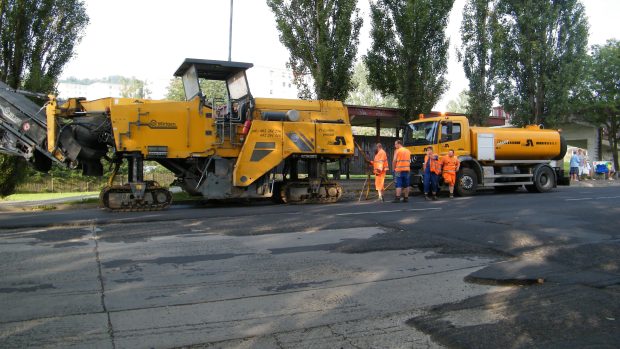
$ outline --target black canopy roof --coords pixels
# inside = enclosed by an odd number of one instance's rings
[[[188,69],[193,65],[195,66],[199,78],[202,78],[210,80],[225,80],[230,76],[253,67],[253,63],[249,63],[226,61],[210,60],[186,58],[179,68],[175,72],[174,76],[183,76]]]

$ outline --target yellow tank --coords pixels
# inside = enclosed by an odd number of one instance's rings
[[[478,134],[494,134],[495,154],[495,160],[549,160],[560,159],[566,154],[566,144],[558,131],[542,129],[538,126],[533,125],[523,128],[500,128],[470,127],[471,143],[471,151],[474,158],[478,158]]]

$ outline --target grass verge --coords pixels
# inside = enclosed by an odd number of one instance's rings
[[[87,195],[98,195],[99,192],[92,191],[94,192],[81,192],[59,193],[25,193],[13,194],[3,198],[0,201],[41,201],[46,200],[67,198],[76,197]]]

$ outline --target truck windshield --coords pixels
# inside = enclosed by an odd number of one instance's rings
[[[404,133],[404,146],[414,146],[436,144],[437,142],[437,122],[419,122],[415,123],[409,124]]]

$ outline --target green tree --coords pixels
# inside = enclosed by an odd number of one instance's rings
[[[357,0],[267,0],[268,5],[275,15],[278,29],[280,33],[280,40],[289,51],[290,55],[288,66],[293,71],[294,81],[300,91],[299,98],[331,99],[344,101],[352,87],[352,68],[357,52],[358,39],[362,21],[356,6]],[[313,80],[311,89],[308,75]]]
[[[446,105],[446,111],[459,113],[468,114],[470,109],[470,103],[471,99],[468,90],[464,90],[460,92],[457,98],[449,101]],[[469,118],[471,124],[482,125],[478,120],[473,120]]]
[[[150,89],[147,86],[146,80],[141,80],[134,77],[128,78],[123,77],[121,80],[121,87],[120,91],[121,97],[128,98],[133,98],[142,99],[149,98],[151,93]]]
[[[422,113],[429,113],[446,89],[448,84],[444,76],[447,70],[447,62],[449,42],[445,35],[449,15],[454,0],[381,0],[371,6],[372,27],[371,31],[372,47],[364,58],[369,70],[369,82],[371,86],[386,95],[394,95],[407,118]]]
[[[615,168],[619,170],[618,149],[618,143],[620,136],[620,40],[608,40],[604,46],[594,46],[592,55],[588,62],[584,82],[578,94],[578,100],[579,112],[585,120],[594,125],[603,127],[611,148]]]
[[[491,7],[493,0],[467,0],[463,10],[463,17],[460,30],[462,43],[457,58],[462,62],[465,75],[469,81],[468,104],[467,111],[471,124],[483,125],[490,114],[494,97],[493,92],[493,73],[491,61],[492,44],[491,35],[495,19]]]
[[[21,88],[36,92],[48,93],[52,91],[63,68],[73,55],[75,46],[79,43],[83,35],[83,31],[89,21],[83,1],[77,0],[0,0],[0,80],[4,81],[12,88]],[[0,196],[10,195],[18,183],[26,179],[26,168],[23,159],[0,155]]]
[[[497,24],[493,34],[493,52],[492,57],[498,81],[495,86],[500,102],[511,115],[515,124],[542,123],[552,125],[566,115],[569,110],[571,92],[582,77],[587,54],[588,26],[584,8],[579,0],[497,0],[495,8],[497,15]]]
[[[395,107],[399,106],[397,100],[391,96],[384,96],[378,91],[371,88],[368,82],[368,70],[366,65],[362,60],[355,65],[352,80],[354,88],[350,93],[346,101],[347,104],[367,106]]]
[[[203,95],[208,99],[216,98],[217,99],[227,99],[227,93],[225,81],[210,80],[200,79],[199,82]],[[177,77],[172,79],[171,79],[167,87],[166,99],[180,101],[186,101],[185,94],[182,79]]]

